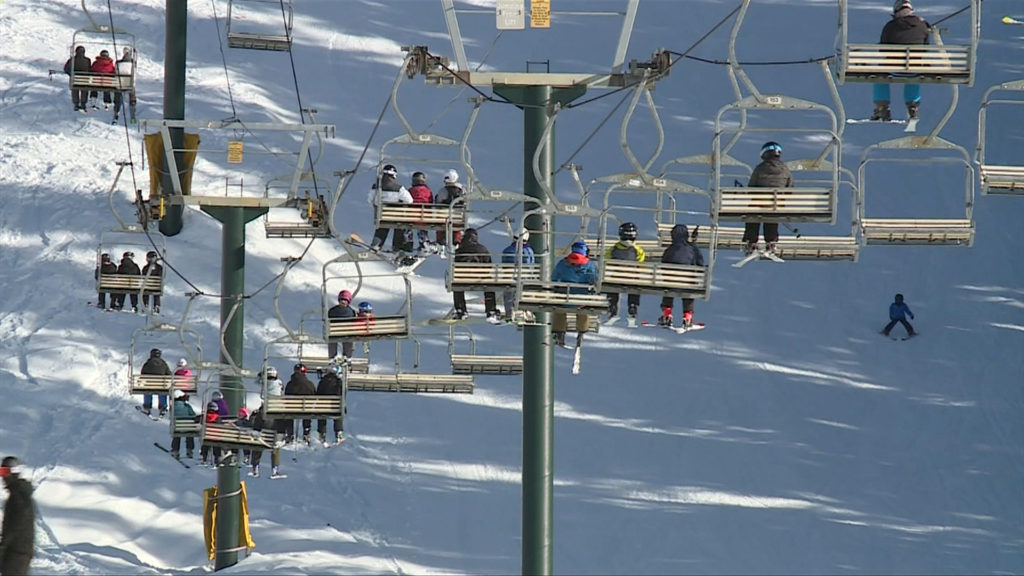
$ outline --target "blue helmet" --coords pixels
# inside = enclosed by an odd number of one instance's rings
[[[579,254],[586,256],[589,252],[589,247],[586,242],[582,241],[575,241],[571,246],[571,252]]]
[[[373,311],[372,303],[365,301],[359,303],[358,308],[358,313],[369,313]]]

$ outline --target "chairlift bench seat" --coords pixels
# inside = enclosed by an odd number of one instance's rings
[[[441,230],[446,229],[450,218],[453,230],[462,230],[465,226],[466,213],[464,203],[451,208],[448,204],[400,203],[384,203],[379,207],[378,228],[402,228],[435,229]]]
[[[939,83],[970,84],[972,79],[972,62],[970,45],[910,45],[888,44],[849,44],[843,58],[843,76],[840,81],[851,82],[896,83]]]
[[[122,293],[126,294],[137,293],[141,290],[143,295],[162,295],[163,283],[163,277],[155,275],[146,276],[142,275],[118,274],[105,274],[101,273],[97,281],[97,291],[118,294]]]
[[[172,437],[196,437],[200,436],[202,426],[200,422],[192,420],[179,420],[171,418],[171,433]]]
[[[284,35],[267,35],[239,32],[227,32],[228,46],[232,48],[277,51],[288,51],[291,47],[291,37]]]
[[[202,425],[201,432],[201,443],[232,449],[273,449],[276,444],[276,432],[272,429],[255,430],[251,428],[240,427],[232,423],[213,423],[207,422]]]
[[[327,330],[326,338],[330,342],[346,340],[363,340],[405,338],[409,335],[409,325],[408,318],[403,315],[381,315],[370,318],[361,317],[349,318],[328,318],[326,322]]]
[[[348,391],[425,393],[472,393],[474,389],[474,376],[462,374],[433,374],[411,373],[383,374],[355,374],[349,373],[344,375],[343,379]]]
[[[341,396],[311,395],[284,395],[282,396],[267,396],[264,402],[264,408],[266,416],[274,418],[338,417],[342,416],[343,403]]]
[[[832,188],[778,188],[720,187],[719,192],[720,204],[718,208],[719,221],[770,222],[833,222],[835,215],[835,204],[836,197]]]
[[[71,89],[78,89],[100,90],[111,91],[129,91],[134,89],[134,77],[130,74],[103,74],[84,72],[74,72],[71,81]]]
[[[909,219],[863,218],[861,222],[862,236],[864,243],[868,245],[901,245],[958,245],[971,246],[975,231],[974,221],[968,219]]]
[[[306,222],[266,221],[265,226],[266,238],[322,238],[330,235],[329,230],[325,223],[321,222],[314,224]]]
[[[608,298],[603,294],[591,291],[585,292],[576,291],[594,288],[588,284],[553,282],[523,283],[523,287],[518,296],[518,308],[535,311],[562,311],[570,313],[575,313],[593,310],[601,311],[606,310],[609,306]]]
[[[587,332],[595,333],[599,333],[601,325],[601,315],[592,313],[588,315],[589,323]],[[568,333],[578,332],[576,314],[568,313],[566,316],[566,329]]]
[[[861,248],[855,236],[813,236],[801,235],[800,237],[792,236],[780,236],[776,246],[776,253],[785,260],[840,261],[856,261]],[[721,250],[741,249],[746,245],[743,240],[744,228],[735,226],[720,226],[717,231],[717,248]],[[705,233],[699,234],[694,244],[705,250],[710,246],[711,233],[710,229]],[[671,225],[659,225],[659,240],[669,242]]]
[[[454,374],[512,375],[520,375],[523,370],[523,356],[475,355],[471,354],[467,355],[451,354],[452,370]]]
[[[197,375],[184,376],[164,375],[138,374],[133,374],[131,378],[130,389],[130,394],[168,394],[172,389],[178,389],[189,395],[195,394],[197,390],[197,383],[198,379]]]
[[[513,263],[482,263],[453,261],[448,284],[449,291],[489,291],[514,288],[519,277],[525,280],[540,280],[540,267],[536,264],[524,264],[518,271],[522,274],[517,274],[517,265]]]
[[[703,297],[707,292],[708,267],[655,262],[640,262],[620,260],[605,260],[601,266],[601,291],[606,292],[622,292],[660,294],[676,297]]]
[[[1024,166],[979,165],[983,194],[1024,194]]]
[[[326,368],[330,363],[332,359],[324,355],[317,355],[309,354],[307,355],[300,355],[298,361],[306,366],[310,370],[318,370]],[[367,358],[349,358],[349,370],[358,373],[367,373],[369,364]]]

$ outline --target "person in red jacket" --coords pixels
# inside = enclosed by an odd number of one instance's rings
[[[108,50],[102,50],[92,63],[90,71],[95,74],[111,75],[112,76],[116,74],[116,66],[109,54]],[[103,97],[104,109],[109,109],[112,102],[112,91],[104,91]],[[92,91],[91,97],[95,98],[98,94]],[[95,103],[92,107],[96,108]]]
[[[412,178],[412,185],[409,192],[413,199],[413,204],[429,204],[433,203],[434,199],[433,193],[427,184],[426,175],[422,172],[418,171],[413,173]],[[426,230],[421,229],[416,232],[418,240],[417,251],[421,253],[429,253],[433,252],[434,245],[429,241],[428,234]]]

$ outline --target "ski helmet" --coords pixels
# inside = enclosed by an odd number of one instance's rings
[[[902,303],[904,299],[904,296],[900,293],[899,293],[895,295],[895,302],[898,303]]]
[[[178,399],[182,399],[186,396],[185,395],[184,391],[180,389],[175,389],[172,394],[173,399],[178,400]]]
[[[427,180],[426,175],[422,172],[418,171],[413,173],[412,178],[412,185],[427,185]]]
[[[158,258],[158,253],[155,251],[149,251],[146,256],[147,262],[153,262],[157,260]]]
[[[207,404],[206,409],[206,410],[209,414],[210,412],[215,413],[219,411],[219,408],[216,402],[211,401]]]
[[[371,313],[373,310],[372,303],[365,301],[359,303],[358,308],[358,313],[364,314]]]
[[[75,54],[78,55],[83,55],[87,52],[84,46],[77,46],[75,50]]]
[[[150,352],[150,357],[153,358],[161,358],[162,354],[161,350],[157,348],[153,348]]]
[[[895,0],[893,6],[893,13],[894,15],[900,11],[900,10],[905,8],[912,11],[913,7],[910,0]]]
[[[123,253],[122,258],[123,259],[133,259],[135,256],[133,252],[129,251]]]
[[[272,366],[271,366],[267,368],[266,373],[266,377],[269,379],[274,379],[278,377],[278,372],[276,368]]]
[[[299,363],[294,366],[293,371],[297,373],[306,373],[307,369],[305,365],[301,363]]]
[[[105,50],[101,50],[100,55],[100,57],[108,57],[109,59],[109,51],[104,49]]]
[[[248,419],[251,413],[246,407],[240,407],[238,411],[238,418],[242,420],[244,420]]]
[[[109,262],[111,258],[110,257],[109,253],[105,253],[101,254],[101,261],[104,262]]]
[[[182,368],[187,367],[188,363],[186,359],[185,358],[181,358],[177,363],[177,368]]]
[[[393,177],[397,177],[397,170],[395,166],[390,164],[386,164],[383,168],[381,172],[382,175],[389,175]]]
[[[618,232],[620,240],[627,240],[631,241],[636,240],[638,231],[635,223],[629,222],[625,222],[619,226]]]
[[[450,184],[457,183],[459,178],[458,173],[453,169],[449,169],[444,175],[443,180],[446,184]]]
[[[11,456],[5,457],[0,465],[0,477],[6,477],[12,474],[16,475],[20,473],[21,462],[17,457]]]
[[[223,395],[221,391],[217,390],[216,390],[212,393],[211,397],[213,401],[218,401],[222,399],[223,399]]]
[[[769,141],[764,144],[761,149],[761,158],[766,159],[773,156],[780,157],[782,153],[782,149],[781,145],[774,141]]]
[[[586,256],[589,251],[589,246],[583,241],[577,241],[572,244],[571,249],[572,252]]]
[[[347,303],[351,302],[353,297],[352,293],[348,290],[341,290],[338,295],[338,299],[339,303],[343,301]]]

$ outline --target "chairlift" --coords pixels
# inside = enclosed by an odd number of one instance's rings
[[[117,28],[112,30],[107,26],[96,26],[88,28],[80,29],[74,32],[68,56],[73,60],[78,46],[85,48],[87,56],[92,60],[103,50],[109,51],[115,63],[116,74],[104,74],[87,71],[75,71],[73,64],[69,71],[69,86],[70,90],[131,92],[135,90],[137,61],[136,35]]]
[[[408,275],[397,272],[391,272],[363,274],[359,269],[356,276],[351,273],[343,274],[330,270],[340,264],[352,264],[351,256],[343,255],[326,262],[322,268],[322,311],[324,338],[328,343],[346,341],[367,341],[381,339],[396,339],[407,338],[411,332],[412,298],[412,285]],[[404,284],[404,299],[396,314],[379,314],[376,310],[373,317],[338,318],[329,318],[327,313],[340,289],[351,289],[356,283],[372,277],[390,278],[393,282],[398,277]],[[352,291],[354,295],[359,293],[357,289]]]
[[[332,396],[316,395],[269,395],[265,368],[276,364],[293,367],[297,362],[305,366],[309,372],[310,367],[301,361],[302,345],[315,341],[309,338],[294,338],[291,334],[268,341],[265,345],[263,367],[259,375],[261,386],[260,394],[262,401],[262,409],[264,417],[289,419],[300,418],[342,418],[345,406],[343,395]],[[316,370],[321,376],[325,366]]]
[[[146,275],[138,275],[118,273],[104,273],[100,271],[104,253],[109,256],[112,262],[117,263],[123,256],[127,255],[138,264],[136,251],[142,254],[143,259],[140,270],[146,265],[145,255],[149,252],[155,251],[160,259],[166,251],[166,238],[157,231],[146,231],[136,226],[130,226],[126,228],[111,230],[101,233],[99,245],[96,252],[96,289],[97,293],[118,294],[137,294],[141,296],[161,296],[164,288],[164,272],[158,275],[153,274],[154,267],[150,269]]]
[[[270,427],[259,430],[247,427],[238,426],[234,416],[212,422],[208,421],[205,417],[205,408],[212,399],[212,393],[217,388],[210,384],[202,394],[203,402],[203,409],[201,413],[200,438],[201,446],[205,445],[228,450],[269,450],[280,446],[280,442],[277,431]],[[215,373],[212,377],[218,377]]]
[[[175,363],[173,359],[175,355],[168,353],[173,350],[181,350],[179,357],[193,357],[197,354],[201,354],[200,335],[192,330],[169,324],[158,324],[133,330],[130,341],[128,370],[130,394],[170,394],[175,388],[191,395],[196,393],[201,372],[198,366],[190,365],[191,376],[170,376],[142,374],[138,372],[149,357],[152,349],[160,349],[162,357],[169,367]]]
[[[331,211],[325,196],[310,188],[305,188],[292,197],[287,198],[284,204],[277,207],[269,208],[263,217],[266,238],[309,238],[326,237],[330,235],[328,222]],[[266,186],[266,197],[271,197],[273,189],[284,184],[280,182],[269,182]]]
[[[342,367],[343,397],[350,391],[422,393],[457,393],[472,394],[475,386],[474,376],[470,374],[443,374],[418,372],[420,342],[415,335],[410,334],[407,340],[411,340],[415,348],[414,356],[413,371],[403,370],[401,364],[401,352],[402,340],[395,340],[395,371],[391,373],[369,373],[361,374]]]
[[[293,11],[292,0],[228,0],[227,24],[226,22],[228,46],[232,48],[275,51],[289,51],[291,47],[293,23]]]
[[[476,341],[469,327],[450,325],[448,329],[449,353],[453,374],[462,375],[520,375],[523,371],[523,355],[483,355],[477,354]],[[455,353],[456,329],[464,329],[468,335],[469,349],[468,353]]]
[[[986,149],[990,143],[987,132],[987,113],[990,105],[1024,105],[1024,80],[1016,80],[989,87],[984,93],[978,116],[978,138],[974,161],[978,165],[982,193],[994,195],[1024,195],[1024,163],[1008,164],[991,164],[986,162]],[[992,94],[998,91],[1013,92],[1013,98],[1005,95],[1001,98],[993,98]],[[1006,149],[1016,149],[1011,145],[1004,141]]]
[[[940,30],[934,26],[930,28],[933,43],[928,45],[912,45],[865,43],[852,43],[848,41],[849,27],[848,0],[839,0],[839,29],[836,40],[838,83],[855,82],[886,83],[908,83],[913,84],[928,83],[973,85],[976,66],[976,56],[980,33],[981,0],[969,0],[969,29],[965,34],[969,40],[969,44],[953,45],[944,44]],[[872,35],[878,34],[878,28],[872,31]]]

